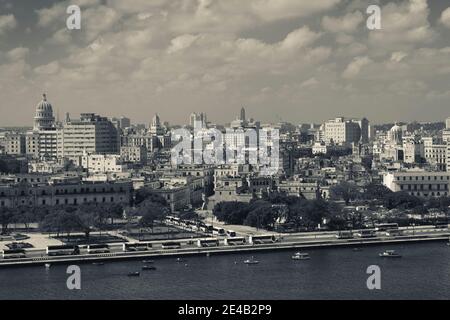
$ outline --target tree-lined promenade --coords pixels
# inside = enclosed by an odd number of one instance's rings
[[[136,191],[132,204],[126,206],[119,203],[88,203],[80,205],[40,206],[21,206],[13,208],[5,207],[0,207],[0,216],[1,234],[8,234],[11,224],[23,224],[25,229],[29,229],[31,224],[38,224],[40,232],[54,233],[58,237],[64,234],[68,236],[72,233],[84,233],[87,240],[93,231],[104,231],[118,229],[115,220],[122,219],[126,219],[126,225],[134,221],[138,220],[137,226],[144,228],[152,228],[155,221],[161,221],[170,211],[164,199],[150,192],[146,189]]]
[[[315,231],[320,226],[329,230],[357,229],[380,222],[397,222],[403,225],[409,225],[415,223],[414,218],[409,218],[408,214],[424,216],[433,211],[437,211],[448,216],[450,212],[450,197],[425,199],[410,195],[406,192],[393,192],[384,186],[376,183],[371,183],[363,187],[349,182],[343,182],[330,188],[330,200],[309,200],[295,196],[289,196],[283,193],[272,193],[249,203],[239,202],[223,202],[216,205],[213,210],[214,216],[220,221],[230,224],[246,225],[258,228],[273,230],[276,224],[280,222],[294,231]],[[361,211],[348,210],[350,205],[367,207],[366,214]],[[387,217],[379,217],[375,213],[383,210],[389,213]],[[443,218],[446,222],[448,218]]]
[[[434,210],[449,215],[450,197],[433,198],[427,200],[410,195],[405,192],[393,192],[381,185],[374,183],[361,187],[349,182],[343,182],[330,188],[330,200],[308,200],[300,197],[274,192],[265,195],[260,199],[254,199],[250,203],[236,202],[221,202],[214,207],[213,214],[220,221],[230,224],[244,225],[273,231],[277,225],[288,226],[289,231],[313,231],[319,228],[331,230],[355,229],[379,222],[398,222],[404,226],[414,223],[413,219],[407,217],[407,214],[424,215]],[[88,240],[91,232],[115,230],[132,226],[151,230],[157,222],[162,221],[170,212],[167,202],[161,197],[153,193],[149,189],[143,188],[134,192],[133,201],[128,205],[109,203],[89,203],[76,206],[67,205],[61,206],[43,206],[35,207],[21,206],[14,208],[0,207],[1,234],[8,234],[11,224],[23,224],[27,230],[31,224],[37,223],[41,232],[53,233],[58,237],[62,235],[70,236],[71,233],[83,233]],[[384,217],[346,210],[349,205],[365,205],[369,212],[375,213],[381,208],[390,212],[390,216]],[[119,218],[122,222],[121,226],[114,224]]]

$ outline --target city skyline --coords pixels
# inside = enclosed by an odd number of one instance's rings
[[[245,4],[235,1],[220,3],[213,1],[136,1],[132,8],[113,0],[41,1],[26,5],[6,0],[1,0],[0,8],[0,97],[2,101],[0,126],[27,126],[42,93],[47,92],[56,114],[92,112],[110,117],[124,115],[136,122],[148,124],[156,112],[165,121],[175,124],[187,124],[191,112],[205,112],[212,123],[231,122],[243,105],[250,116],[263,122],[319,123],[338,116],[368,118],[373,124],[400,121],[444,121],[449,115],[450,94],[447,85],[450,79],[449,62],[450,10],[444,1],[407,0],[401,1],[376,1],[320,0],[313,3],[287,0],[271,1],[252,0]],[[369,31],[366,27],[366,6],[379,3],[382,10],[382,30]],[[82,11],[82,30],[66,30],[66,9],[69,4],[80,4]]]

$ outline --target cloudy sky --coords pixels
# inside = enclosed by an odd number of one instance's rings
[[[164,122],[187,123],[191,111],[206,112],[210,121],[220,123],[229,122],[237,115],[241,106],[246,106],[248,115],[264,122],[318,122],[337,116],[367,117],[375,123],[399,120],[436,121],[450,116],[450,1],[446,0],[211,0],[76,0],[65,1],[44,0],[0,0],[0,126],[31,125],[35,107],[44,91],[62,119],[65,113],[95,112],[107,116],[127,116],[140,123],[148,123],[156,111]],[[82,10],[82,29],[69,31],[66,27],[66,8],[71,4],[79,4]],[[372,4],[380,4],[382,30],[371,31],[366,28],[366,8]]]

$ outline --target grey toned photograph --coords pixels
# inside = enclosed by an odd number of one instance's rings
[[[113,300],[178,301],[169,308],[171,313],[186,319],[251,317],[264,320],[280,310],[276,301],[327,300],[450,300],[450,0],[0,0],[0,300]]]

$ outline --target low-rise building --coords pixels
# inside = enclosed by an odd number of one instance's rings
[[[410,171],[397,171],[395,172],[388,172],[383,175],[383,184],[391,190],[395,192],[403,191],[415,196],[428,198],[433,197],[449,196],[450,172]]]
[[[129,146],[122,146],[120,149],[120,154],[121,158],[124,163],[128,163],[144,165],[147,163],[147,148],[143,145],[139,146],[135,146],[131,145]]]
[[[95,154],[84,154],[81,158],[81,166],[90,173],[94,174],[103,173],[120,173],[126,171],[127,167],[126,165],[122,163],[120,155],[111,154],[113,155]]]
[[[127,204],[131,201],[132,187],[131,182],[107,182],[97,183],[80,181],[79,179],[50,179],[46,177],[39,178],[38,176],[31,178],[32,174],[27,180],[23,179],[18,182],[0,183],[0,207],[37,206],[78,205],[85,203],[122,203]]]

